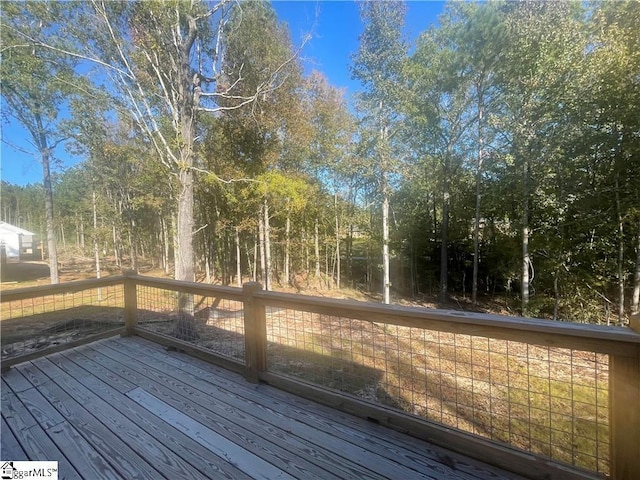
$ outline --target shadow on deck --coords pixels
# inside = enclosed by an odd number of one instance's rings
[[[114,337],[20,364],[2,376],[2,450],[0,456],[5,460],[58,460],[60,478],[109,479],[159,478],[218,479],[358,478],[449,479],[515,479],[520,477],[368,421],[301,398],[264,384],[249,384],[242,376],[139,337]]]

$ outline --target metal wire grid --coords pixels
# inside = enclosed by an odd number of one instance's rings
[[[573,350],[534,346],[526,343],[388,325],[285,309],[267,308],[268,370],[290,375],[327,387],[497,441],[568,464],[607,474],[609,469],[608,355]]]
[[[66,343],[103,332],[123,325],[123,310],[124,298],[122,285],[113,285],[70,293],[47,295],[8,302],[0,304],[2,359],[9,358],[30,353],[37,350]]]
[[[161,288],[138,285],[137,290],[138,314],[138,326],[147,330],[171,336],[234,359],[244,363],[245,351],[243,306],[241,302],[210,296],[194,295]]]

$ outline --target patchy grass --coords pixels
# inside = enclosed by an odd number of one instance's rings
[[[523,343],[452,334],[279,309],[267,309],[269,369],[290,375],[481,436],[506,443],[554,460],[608,474],[609,437],[608,414],[608,359],[605,355],[533,346]],[[121,318],[116,311],[124,304],[120,286],[63,295],[57,295],[1,305],[3,357],[10,344],[53,342],[70,337],[72,331],[97,329],[102,322]],[[195,318],[198,336],[194,343],[222,354],[242,359],[244,352],[242,306],[233,302],[218,304],[214,298],[194,296]],[[175,330],[177,297],[171,290],[141,287],[137,290],[141,326],[171,335]],[[373,298],[354,290],[329,290],[317,285],[304,293],[369,301]],[[68,268],[62,279],[78,280],[83,268],[73,272]],[[3,289],[31,285],[22,283],[3,285]],[[425,301],[421,303],[400,302],[404,304],[436,306]],[[47,283],[47,279],[35,279],[36,284]]]
[[[269,366],[271,370],[290,375],[478,435],[505,443],[568,464],[603,473],[608,473],[608,366],[606,356],[566,350],[532,346],[523,343],[444,333],[285,310],[268,313]]]

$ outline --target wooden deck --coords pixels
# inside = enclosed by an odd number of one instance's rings
[[[369,479],[516,479],[521,478],[362,419],[351,416],[286,393],[269,386],[248,383],[241,376],[137,337],[117,337],[79,347],[18,365],[2,376],[2,429],[0,457],[4,460],[58,460],[61,479],[235,479],[346,478]]]

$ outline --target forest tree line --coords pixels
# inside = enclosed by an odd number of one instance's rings
[[[62,248],[137,269],[140,257],[187,281],[198,277],[231,285],[254,278],[270,289],[275,285],[349,287],[380,293],[386,303],[394,296],[434,295],[443,303],[465,295],[472,303],[500,295],[513,313],[584,322],[624,322],[640,305],[640,4],[636,2],[500,2],[447,4],[438,22],[411,43],[402,36],[406,6],[400,2],[363,2],[360,7],[364,29],[350,69],[363,86],[351,102],[318,71],[305,74],[299,51],[268,2],[101,2],[4,4],[2,22],[2,116],[21,123],[31,135],[44,167],[43,185],[2,185],[2,219],[49,237],[48,250]],[[86,159],[74,167],[47,174],[57,142]]]

